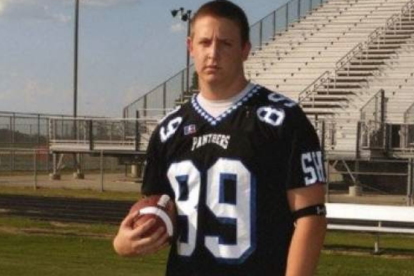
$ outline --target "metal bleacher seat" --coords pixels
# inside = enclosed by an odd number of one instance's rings
[[[408,80],[414,58],[413,44],[414,24],[414,1],[402,0],[340,0],[329,1],[300,21],[292,25],[287,32],[279,34],[264,47],[255,50],[245,65],[246,73],[253,81],[280,92],[295,100],[299,100],[306,113],[310,116],[335,120],[336,134],[339,138],[335,147],[339,152],[348,151],[355,155],[356,125],[360,117],[360,109],[382,88],[386,88],[390,111],[397,109],[404,110],[409,107],[412,95],[408,92],[413,85],[412,78]],[[400,112],[398,121],[402,120],[404,114]],[[328,82],[322,83],[323,78],[329,78]],[[388,119],[397,120],[395,116]]]

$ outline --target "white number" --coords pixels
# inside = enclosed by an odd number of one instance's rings
[[[207,181],[207,205],[214,215],[220,219],[228,219],[236,221],[237,228],[237,242],[233,245],[226,245],[221,243],[218,236],[206,236],[205,241],[205,245],[213,254],[216,258],[235,259],[239,258],[252,246],[251,237],[251,233],[250,229],[252,224],[251,217],[251,196],[252,192],[251,181],[251,174],[240,161],[229,160],[225,159],[220,159],[208,170]],[[225,178],[234,180],[235,184],[234,188],[236,191],[235,202],[225,202],[224,198],[225,182]]]
[[[268,99],[273,102],[277,103],[278,102],[285,101],[284,106],[288,107],[292,107],[296,105],[296,103],[288,98],[285,97],[281,95],[275,93],[271,93],[270,95],[269,93]]]
[[[253,238],[255,235],[255,220],[254,211],[255,189],[251,174],[247,169],[240,161],[221,158],[208,170],[206,184],[206,205],[221,223],[234,223],[236,226],[236,242],[233,244],[225,244],[220,238],[219,232],[213,236],[208,235],[204,237],[204,246],[217,258],[230,261],[242,262],[253,250],[255,242]],[[178,254],[185,256],[190,256],[195,249],[198,218],[197,211],[199,200],[201,181],[200,173],[194,165],[189,161],[182,161],[182,162],[171,165],[168,171],[168,178],[175,193],[178,215],[187,219],[188,234],[186,234],[187,238],[180,237],[178,243]],[[225,191],[230,189],[235,191],[235,197],[226,197]],[[225,187],[226,183],[234,183],[231,187]],[[232,180],[228,182],[225,180]]]
[[[270,107],[262,107],[257,110],[257,114],[260,120],[273,126],[277,126],[281,125],[285,117],[285,114],[283,110],[278,109]]]
[[[305,184],[308,185],[314,184],[318,181],[323,182],[325,181],[324,171],[323,168],[322,155],[320,151],[316,151],[318,152],[310,152],[302,154],[301,159],[302,168],[305,175]]]
[[[184,241],[182,236],[178,242],[178,253],[183,256],[190,256],[193,252],[195,248],[198,217],[198,210],[197,212],[200,186],[199,184],[201,180],[199,172],[192,162],[188,161],[183,161],[183,162],[172,164],[168,170],[167,175],[176,196],[176,204],[179,217],[183,217],[187,222],[186,228],[187,236]]]
[[[177,130],[182,121],[182,119],[181,117],[177,117],[169,122],[167,126],[167,128],[163,127],[161,127],[160,131],[161,141],[164,142],[168,140]]]

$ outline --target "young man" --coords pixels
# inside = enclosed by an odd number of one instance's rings
[[[301,276],[314,275],[326,228],[324,213],[324,189],[322,184],[325,180],[322,157],[317,136],[313,128],[298,105],[287,98],[246,80],[243,69],[243,62],[247,59],[250,49],[248,21],[243,11],[230,1],[213,1],[203,5],[193,17],[191,36],[188,40],[188,47],[199,77],[200,93],[187,103],[165,117],[154,132],[148,150],[148,159],[142,191],[144,195],[167,194],[175,199],[178,212],[178,234],[171,248],[166,275],[193,276],[247,275],[274,276],[278,275]],[[114,244],[115,249],[119,255],[140,255],[155,252],[164,246],[167,237],[163,228],[148,238],[140,238],[154,221],[150,221],[132,230],[132,214],[122,222]]]

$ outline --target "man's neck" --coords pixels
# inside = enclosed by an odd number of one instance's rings
[[[248,82],[244,76],[239,80],[234,82],[233,82],[229,85],[211,85],[200,82],[200,92],[203,96],[205,99],[214,101],[219,100],[225,100],[234,97],[244,89],[248,83]]]

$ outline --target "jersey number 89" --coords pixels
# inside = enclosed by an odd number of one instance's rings
[[[240,161],[221,158],[208,169],[206,177],[206,206],[221,224],[234,224],[236,227],[236,242],[232,244],[226,244],[220,237],[220,233],[211,236],[207,235],[204,238],[203,244],[212,254],[216,258],[226,262],[242,262],[254,250],[255,244],[255,184],[249,171]],[[186,236],[179,239],[177,246],[178,255],[190,257],[195,250],[198,224],[198,209],[201,181],[201,174],[191,161],[183,161],[171,165],[168,171],[168,178],[171,184],[175,194],[178,213],[179,218],[185,220]],[[225,180],[233,180],[231,182],[236,184],[232,186],[236,191],[234,199],[230,200],[225,198],[225,185],[230,181]]]

